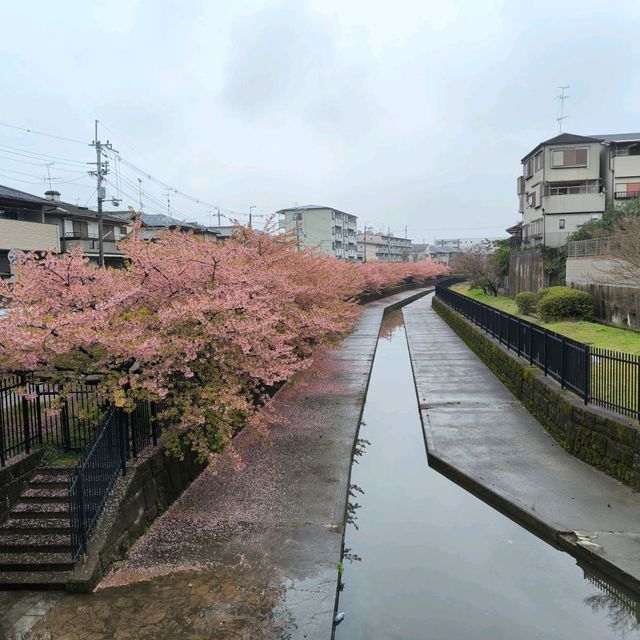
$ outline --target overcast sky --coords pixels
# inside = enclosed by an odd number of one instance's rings
[[[371,0],[197,1],[130,0],[45,2],[0,0],[4,28],[0,40],[1,122],[89,142],[95,117],[105,124],[100,138],[110,138],[125,160],[181,190],[225,209],[265,214],[293,204],[324,204],[358,215],[360,224],[384,226],[415,239],[504,235],[504,228],[518,221],[516,187],[521,157],[540,141],[557,134],[558,85],[570,85],[565,130],[580,134],[640,131],[640,1],[607,2],[449,0],[376,2]],[[53,184],[67,201],[93,205],[96,193],[81,164],[95,159],[90,147],[0,126],[0,183],[33,193],[44,192],[45,154],[63,159],[50,168]],[[142,178],[143,201],[148,211],[166,211],[164,189],[123,163],[120,183],[123,205],[137,205],[137,177]],[[173,213],[206,221],[210,205],[198,206],[173,193]]]

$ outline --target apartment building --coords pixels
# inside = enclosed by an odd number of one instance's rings
[[[282,209],[276,212],[281,216],[280,223],[280,228],[288,232],[294,233],[300,248],[315,248],[327,254],[342,259],[355,261],[357,257],[357,216],[343,212],[331,207],[314,205],[307,205]]]
[[[564,133],[539,144],[522,159],[522,173],[517,182],[517,192],[519,200],[519,210],[522,215],[521,238],[524,247],[544,246],[557,247],[563,246],[569,236],[589,220],[601,218],[606,208],[624,200],[640,196],[640,133],[587,136]]]
[[[375,233],[368,228],[357,234],[357,250],[358,260],[362,262],[382,261],[395,262],[400,262],[407,261],[412,249],[412,243],[411,239],[380,233]]]

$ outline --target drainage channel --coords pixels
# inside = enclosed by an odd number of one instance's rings
[[[400,639],[405,640],[496,640],[563,639],[600,640],[640,637],[640,605],[637,598],[609,581],[591,567],[550,546],[428,466],[401,311],[386,315],[377,349],[352,470],[349,513],[338,610],[346,614],[334,634],[338,640]]]

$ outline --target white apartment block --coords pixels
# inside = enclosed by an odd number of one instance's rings
[[[407,261],[412,247],[412,243],[411,239],[380,233],[375,233],[368,228],[357,234],[357,242],[358,260],[362,262],[382,261],[393,262],[400,262]]]
[[[301,248],[314,248],[340,259],[356,261],[357,257],[357,217],[330,207],[314,205],[307,205],[283,209],[276,212],[281,216],[280,223],[280,228],[288,232],[293,232]]]
[[[517,184],[519,210],[522,215],[522,242],[525,247],[539,246],[560,247],[566,242],[568,236],[589,220],[601,218],[605,208],[631,198],[640,197],[640,133],[585,136],[563,133],[538,145],[521,160],[523,170]]]

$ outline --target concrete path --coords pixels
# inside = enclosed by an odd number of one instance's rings
[[[399,306],[427,293],[423,290],[405,292],[367,305],[352,335],[292,383],[285,385],[276,396],[276,406],[288,421],[272,429],[268,446],[246,431],[236,439],[247,466],[241,473],[222,465],[216,475],[205,471],[137,544],[122,565],[105,579],[95,594],[61,597],[49,611],[44,610],[32,630],[32,638],[172,638],[323,639],[331,639],[352,452],[359,425],[384,309]],[[0,610],[28,611],[15,597],[0,593]]]
[[[430,465],[534,531],[578,557],[585,558],[616,579],[637,590],[640,586],[640,495],[624,485],[564,451],[523,406],[435,312],[428,296],[403,310],[416,387],[428,450]]]

